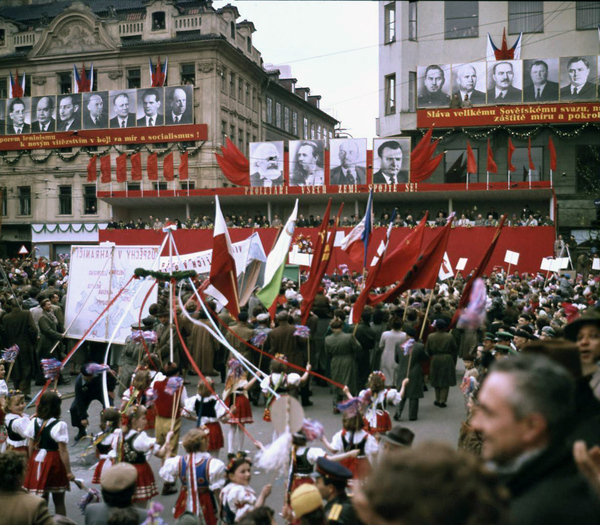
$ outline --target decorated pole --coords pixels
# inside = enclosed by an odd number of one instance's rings
[[[169,356],[170,362],[174,362],[173,335],[173,310],[174,306],[173,302],[174,286],[174,281],[172,277],[173,273],[173,239],[172,230],[170,229],[168,230],[169,242],[169,271],[171,278],[169,281],[169,290],[170,288],[169,301],[170,305],[169,312],[169,340],[170,344],[169,349]]]

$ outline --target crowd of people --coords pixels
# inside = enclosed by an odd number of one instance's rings
[[[68,383],[75,376],[69,420],[77,442],[89,440],[99,459],[92,481],[100,486],[101,501],[86,506],[85,523],[140,523],[150,519],[142,509],[159,494],[158,482],[148,460],[154,455],[161,460],[162,495],[179,494],[172,513],[179,523],[272,524],[278,511],[289,524],[465,524],[600,523],[600,298],[597,277],[574,274],[534,275],[493,271],[483,280],[484,297],[474,316],[456,310],[468,277],[438,283],[434,290],[412,290],[390,303],[365,308],[357,326],[348,322],[363,280],[359,274],[333,272],[324,278],[305,326],[301,322],[302,293],[298,282],[284,280],[273,312],[267,312],[254,291],[236,318],[207,298],[205,310],[190,284],[180,284],[183,308],[176,308],[174,322],[181,337],[170,338],[169,290],[163,286],[149,316],[132,325],[126,344],[111,348],[110,372],[102,365],[106,344],[86,342],[59,376],[54,374],[55,383]],[[36,397],[35,414],[25,408],[50,375],[41,360],[64,358],[74,342],[65,337],[64,308],[68,279],[68,261],[3,261],[0,297],[0,348],[20,347],[17,356],[0,364],[3,452],[0,456],[0,499],[3,509],[0,523],[67,523],[65,494],[74,478],[69,457],[69,424],[61,418],[66,405],[52,386]],[[314,386],[330,387],[332,417],[340,430],[328,437],[318,422],[308,420],[290,437],[285,506],[273,510],[270,484],[255,492],[252,485],[253,459],[245,448],[246,438],[265,451],[281,441],[275,431],[272,445],[257,442],[251,433],[257,410],[269,422],[277,395],[297,396],[310,418]],[[430,389],[440,413],[451,403],[450,389],[458,387],[464,395],[466,409],[456,448],[426,441],[409,429]],[[98,421],[92,421],[88,410],[94,399],[105,404],[105,393],[109,400]],[[196,424],[185,433],[183,423],[187,418]],[[103,372],[109,372],[106,393],[102,383]],[[214,337],[212,323],[219,327],[221,338]]]

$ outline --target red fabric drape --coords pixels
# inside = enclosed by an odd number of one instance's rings
[[[106,155],[100,158],[101,178],[101,183],[108,183],[112,182],[111,171],[111,160],[110,155]]]
[[[512,157],[516,149],[512,143],[511,139],[509,137],[508,142],[508,169],[511,173],[512,172],[516,171],[516,167],[512,164]]]
[[[557,168],[557,157],[555,148],[551,137],[549,137],[548,147],[550,154],[550,170],[555,171]]]
[[[189,178],[188,165],[188,153],[187,151],[181,155],[180,158],[180,163],[178,169],[179,177],[180,181],[183,180],[188,180]]]
[[[148,179],[154,181],[158,181],[158,158],[157,153],[153,153],[147,156],[147,167]]]
[[[477,165],[475,157],[472,149],[469,142],[467,140],[467,173],[471,174],[475,174],[478,172],[477,169]]]
[[[142,170],[141,157],[141,153],[136,153],[131,155],[131,178],[135,181],[139,181],[143,180]]]
[[[90,158],[90,159],[88,163],[87,170],[87,182],[96,182],[97,180],[97,156],[95,155]]]
[[[165,180],[170,181],[174,181],[174,172],[173,153],[171,152],[164,157],[163,164],[163,175]]]
[[[487,149],[487,171],[491,173],[497,173],[498,170],[497,165],[494,160],[493,153],[490,142],[489,138],[488,140]]]
[[[117,182],[121,183],[126,182],[127,178],[127,154],[123,153],[117,157],[116,162],[116,178]]]

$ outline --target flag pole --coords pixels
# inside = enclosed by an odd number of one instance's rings
[[[550,183],[552,189],[553,187],[553,171],[554,170],[550,169]]]
[[[169,309],[170,313],[169,318],[170,324],[169,328],[170,334],[170,345],[169,352],[170,362],[174,362],[173,321],[173,298],[175,291],[173,278],[173,246],[174,240],[171,228],[169,228],[169,273],[171,277],[169,285],[170,295],[169,293],[170,307]]]
[[[406,298],[406,302],[403,314],[403,323],[406,319],[408,307],[408,302],[410,295],[410,290],[407,290],[406,294],[405,292]]]
[[[532,185],[531,174],[531,169],[529,169],[528,174],[529,184],[529,188],[530,190]]]
[[[431,291],[430,289],[430,295],[423,322],[420,333],[419,339],[422,340],[430,308],[434,292],[433,288]],[[410,356],[409,359],[410,361]]]
[[[507,189],[510,190],[511,177],[511,173],[510,168],[507,173],[508,173],[507,180]]]
[[[489,171],[486,171],[486,190],[489,190]]]
[[[469,173],[467,170],[466,179],[466,190],[470,189],[469,188]]]

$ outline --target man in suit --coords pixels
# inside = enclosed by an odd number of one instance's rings
[[[380,169],[373,174],[373,184],[385,184],[408,183],[408,175],[407,171],[401,171],[403,156],[403,151],[399,142],[393,140],[389,140],[384,142],[378,147],[377,152],[381,162]]]
[[[137,127],[148,127],[160,125],[163,125],[164,121],[164,116],[159,113],[161,102],[158,90],[154,89],[147,89],[142,95],[141,100],[144,113],[144,116],[137,120]]]
[[[487,90],[487,104],[493,104],[516,103],[522,102],[522,91],[516,88],[512,85],[514,78],[514,74],[513,65],[509,62],[498,62],[493,66],[492,75],[494,86]]]
[[[321,166],[323,157],[322,144],[311,141],[301,141],[296,153],[290,180],[290,186],[322,186],[324,183],[324,170]]]
[[[530,65],[529,71],[529,75],[531,79],[531,84],[526,83],[523,94],[525,102],[539,102],[558,101],[559,87],[557,83],[548,81],[548,65],[545,61],[537,60]]]
[[[282,164],[279,157],[279,153],[275,145],[271,143],[266,142],[258,145],[251,157],[251,165],[257,170],[250,175],[250,185],[253,187],[264,187],[279,186],[283,185],[284,180],[282,170]]]
[[[17,134],[30,133],[30,128],[29,124],[25,123],[26,107],[25,103],[20,97],[12,100],[9,106],[9,114],[10,118],[7,123],[7,134]]]
[[[443,92],[442,88],[445,83],[445,75],[442,69],[439,65],[429,65],[426,69],[423,83],[424,89],[418,96],[418,107],[448,107],[450,102],[450,97]]]
[[[110,121],[110,128],[127,128],[136,126],[136,118],[135,114],[129,112],[130,104],[128,93],[118,93],[113,100],[113,108],[116,115]]]
[[[464,64],[458,69],[456,79],[457,90],[454,91],[453,94],[458,94],[461,102],[467,100],[471,101],[471,105],[480,105],[485,104],[485,93],[475,90],[477,82],[477,72],[474,66],[468,64]]]
[[[191,112],[187,110],[187,92],[182,88],[176,88],[170,93],[169,102],[169,110],[167,113],[165,121],[167,125],[178,124],[192,124],[192,119]]]
[[[33,132],[53,132],[56,128],[56,122],[53,117],[54,109],[54,97],[43,96],[37,100],[36,111],[36,116],[37,120],[33,122],[31,127]]]
[[[59,119],[57,127],[57,131],[75,131],[81,129],[81,122],[80,103],[81,99],[79,95],[68,94],[70,95],[63,96],[59,101],[58,108],[58,115]]]
[[[83,121],[84,129],[104,129],[108,128],[108,116],[104,109],[104,100],[102,96],[98,94],[92,94],[89,99],[86,107],[88,111],[84,112]]]
[[[357,184],[366,184],[366,173],[365,168],[357,165],[359,158],[359,149],[357,143],[351,140],[346,140],[339,146],[338,154],[341,165],[332,169],[330,173],[330,184],[334,185]]]
[[[573,57],[568,61],[567,68],[570,84],[560,90],[560,101],[567,101],[588,100],[596,98],[596,86],[593,82],[589,82],[588,79],[590,72],[590,67],[586,58],[582,57]]]

